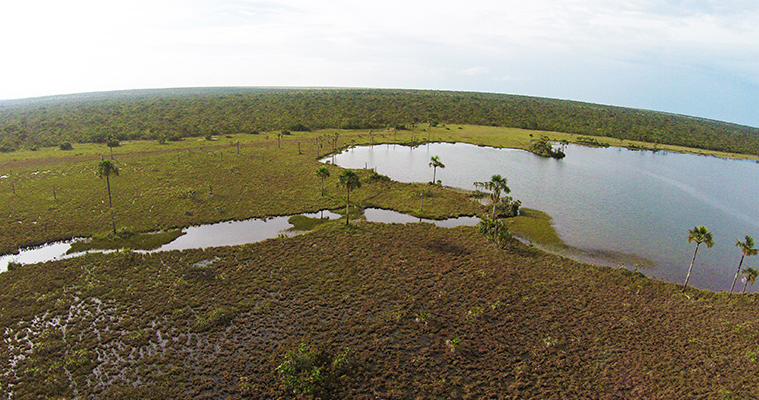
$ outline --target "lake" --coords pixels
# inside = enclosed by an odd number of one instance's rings
[[[507,177],[513,197],[522,201],[524,207],[539,209],[551,215],[557,232],[567,244],[579,249],[576,259],[619,265],[619,257],[609,258],[603,254],[629,254],[630,264],[641,257],[651,261],[639,270],[650,276],[677,283],[683,283],[695,246],[687,242],[687,231],[697,225],[706,225],[714,235],[715,247],[701,246],[689,284],[714,291],[729,290],[740,258],[735,242],[749,235],[759,240],[759,208],[753,195],[759,192],[759,166],[756,162],[667,152],[635,151],[619,148],[594,148],[572,145],[566,147],[566,158],[559,160],[540,157],[522,150],[490,148],[466,144],[433,143],[413,148],[392,144],[352,148],[335,157],[335,164],[349,168],[376,168],[377,172],[403,182],[430,182],[434,172],[428,165],[431,157],[437,155],[447,168],[437,170],[437,178],[445,185],[474,190],[473,181],[488,181],[491,175],[498,174]],[[748,257],[742,267],[759,266],[759,257]],[[740,281],[736,288],[743,289]]]

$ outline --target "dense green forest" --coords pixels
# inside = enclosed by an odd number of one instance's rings
[[[144,139],[173,140],[191,136],[269,131],[332,128],[356,129],[411,128],[415,123],[488,125],[601,136],[748,154],[759,154],[759,129],[704,119],[644,110],[607,106],[571,101],[498,94],[438,91],[359,89],[327,89],[197,88],[94,93],[0,102],[0,151],[58,145],[64,142],[107,142],[109,135],[118,140]]]

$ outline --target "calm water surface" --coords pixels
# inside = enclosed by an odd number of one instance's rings
[[[713,232],[715,246],[709,249],[701,246],[691,280],[695,286],[712,290],[729,290],[740,256],[734,242],[748,234],[759,240],[759,208],[754,196],[759,190],[759,164],[752,161],[727,160],[714,157],[662,152],[634,151],[617,148],[596,148],[569,146],[564,160],[542,158],[521,150],[489,148],[465,144],[438,143],[413,148],[396,145],[380,145],[350,149],[336,157],[336,164],[349,168],[376,168],[377,172],[403,182],[431,181],[433,172],[428,165],[431,156],[438,155],[447,168],[437,170],[437,178],[445,185],[474,190],[473,181],[488,181],[491,175],[500,174],[508,178],[512,196],[523,201],[523,206],[543,210],[553,217],[555,228],[565,243],[583,250],[583,254],[632,254],[652,261],[641,272],[666,280],[682,283],[695,247],[686,241],[688,229],[704,224]],[[759,265],[759,256],[744,261],[744,267]]]
[[[183,229],[183,235],[157,249],[148,251],[136,250],[136,252],[150,252],[204,248],[220,246],[240,245],[257,242],[276,237],[280,235],[292,236],[303,232],[293,230],[293,225],[288,222],[290,216],[280,216],[269,218],[222,222],[189,227]],[[24,264],[31,264],[79,256],[85,253],[66,254],[71,247],[72,241],[63,241],[23,250],[19,254],[0,256],[0,272],[6,271],[9,262]],[[440,227],[473,226],[479,222],[478,217],[463,217],[440,220],[423,219],[389,210],[371,208],[364,210],[364,219],[370,222],[391,223],[412,223],[423,222],[432,223]],[[341,218],[339,214],[324,210],[317,213],[299,214],[307,217],[333,220]],[[91,250],[95,252],[111,252],[114,250]]]

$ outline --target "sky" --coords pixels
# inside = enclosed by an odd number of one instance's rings
[[[574,100],[671,112],[759,127],[759,2],[752,0],[476,0],[463,1],[391,0],[368,2],[352,0],[66,0],[19,0],[0,3],[0,100],[84,92],[152,88],[233,86],[358,87],[455,90],[503,93]]]

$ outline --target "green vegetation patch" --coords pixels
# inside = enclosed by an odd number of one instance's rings
[[[547,214],[541,211],[527,208],[521,208],[519,216],[505,219],[504,221],[509,229],[519,236],[541,245],[562,248],[567,246],[561,239],[552,224],[552,218]]]
[[[215,327],[227,325],[234,317],[237,312],[237,309],[233,307],[224,307],[222,306],[211,310],[198,317],[192,326],[193,331],[198,332],[206,331]]]
[[[303,215],[296,215],[289,218],[288,221],[293,226],[292,230],[299,231],[310,231],[314,229],[318,226],[322,224],[330,221],[329,219],[315,218],[307,217]]]

